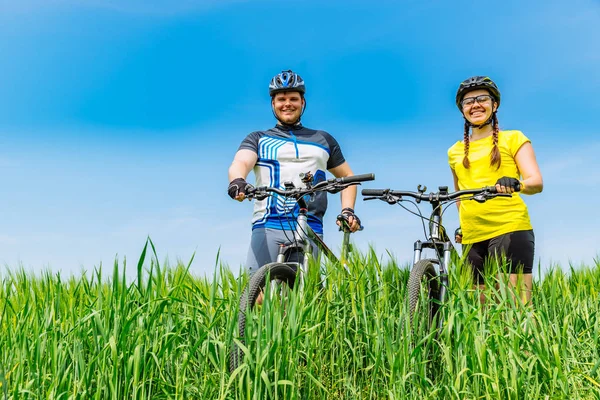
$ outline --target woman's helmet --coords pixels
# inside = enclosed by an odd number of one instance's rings
[[[305,93],[305,87],[303,79],[297,74],[290,70],[286,70],[288,71],[283,71],[273,77],[269,85],[269,93],[271,97],[280,92],[289,91],[295,91],[300,92],[303,96]]]
[[[466,93],[473,90],[482,89],[488,90],[490,94],[494,99],[499,107],[501,98],[500,92],[497,86],[489,77],[485,76],[474,76],[462,82],[459,87],[456,96],[456,105],[462,113],[462,107],[461,103]]]

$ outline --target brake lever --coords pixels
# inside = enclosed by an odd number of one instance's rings
[[[246,199],[250,201],[255,200],[263,200],[270,195],[269,193],[262,190],[258,190],[254,188],[246,195],[245,199]]]
[[[402,198],[398,196],[398,197],[387,194],[386,196],[381,198],[381,199],[391,205],[397,204],[398,202],[402,201]]]
[[[373,200],[377,199],[385,202],[392,205],[397,203],[403,199],[399,198],[389,195],[384,195],[382,196],[363,197],[363,201]]]
[[[472,200],[474,200],[479,203],[483,203],[487,201],[489,197],[490,198],[492,198],[484,195],[485,194],[480,194],[478,195],[474,195],[472,198]]]
[[[476,195],[475,195],[471,198],[479,203],[483,203],[488,200],[497,197],[512,197],[512,194],[506,193],[484,193]]]
[[[327,192],[331,194],[336,194],[350,186],[359,185],[361,184],[358,182],[351,182],[353,183],[337,184],[335,185],[330,188],[326,189]]]
[[[249,200],[255,199],[256,200],[262,200],[266,199],[269,195],[270,194],[264,193],[260,194],[256,194],[250,198],[249,196]]]

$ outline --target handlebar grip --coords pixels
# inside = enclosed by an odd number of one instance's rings
[[[366,181],[370,181],[375,179],[375,175],[372,173],[368,174],[354,175],[352,176],[339,178],[339,183],[343,184],[348,183],[361,182]]]
[[[246,196],[247,199],[250,200],[254,199],[255,197],[259,197],[262,195],[266,196],[268,187],[266,186],[262,186],[260,187],[251,187],[247,189]]]
[[[341,222],[341,224],[339,227],[339,231],[343,231],[346,232],[349,227],[348,220],[349,219],[345,216],[341,214],[337,216],[337,220]],[[362,225],[361,224],[358,230],[359,231],[360,231],[364,230],[364,226]],[[345,229],[344,227],[345,225]]]
[[[363,189],[360,193],[364,196],[374,196],[376,197],[383,196],[387,189]]]

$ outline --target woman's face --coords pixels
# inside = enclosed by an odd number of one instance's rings
[[[472,125],[480,125],[486,122],[497,108],[497,104],[490,95],[488,91],[484,89],[478,89],[466,93],[461,102],[463,115]]]

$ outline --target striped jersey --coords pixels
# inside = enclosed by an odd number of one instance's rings
[[[301,181],[300,173],[312,172],[315,183],[326,179],[326,171],[339,166],[345,162],[342,152],[338,143],[331,135],[324,131],[309,129],[300,125],[289,127],[278,125],[266,131],[259,131],[249,134],[242,142],[239,148],[254,151],[259,157],[254,169],[256,180],[255,185],[280,188],[284,189],[284,182],[291,181],[297,187],[306,187]],[[263,200],[255,201],[252,221],[253,229],[261,227],[284,230],[293,230],[295,226],[295,220],[299,208],[294,199],[287,199],[275,194]],[[320,192],[315,194],[312,200],[308,201],[308,223],[316,233],[323,234],[323,225],[322,221],[327,207],[327,193]]]

